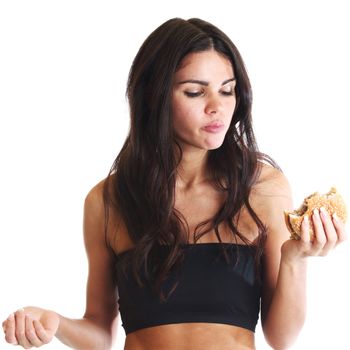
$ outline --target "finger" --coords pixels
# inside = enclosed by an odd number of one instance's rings
[[[330,250],[334,248],[337,243],[338,239],[338,236],[330,216],[324,207],[320,208],[320,215],[323,226],[327,241],[323,248],[321,255],[324,256],[328,254]]]
[[[326,236],[320,216],[319,210],[318,209],[314,209],[312,217],[313,223],[314,228],[315,238],[313,242],[313,248],[315,255],[319,255],[321,251],[326,243],[327,239]]]
[[[23,309],[21,309],[15,312],[15,334],[18,344],[25,348],[25,349],[29,349],[32,347],[29,341],[27,340],[25,330],[25,314]]]
[[[33,323],[36,333],[38,337],[43,344],[47,344],[48,343],[52,340],[53,336],[52,334],[45,330],[45,329],[42,325],[38,320],[34,320]]]
[[[338,236],[338,243],[345,241],[347,237],[345,228],[345,224],[339,218],[335,212],[332,216],[332,220]]]
[[[36,331],[33,322],[34,321],[32,317],[29,315],[25,315],[25,327],[26,337],[30,343],[32,345],[36,347],[43,345],[42,341],[41,341],[36,333]]]
[[[14,314],[11,314],[8,318],[4,323],[3,325],[5,334],[5,340],[9,343],[15,345],[19,344],[18,343],[15,334],[15,321]]]
[[[310,223],[308,215],[305,215],[302,222],[301,229],[301,238],[300,240],[304,243],[310,243]]]

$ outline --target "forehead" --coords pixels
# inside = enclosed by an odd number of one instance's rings
[[[217,79],[222,81],[234,77],[234,71],[230,60],[223,55],[214,50],[191,53],[184,57],[178,69],[175,74],[175,80],[192,78],[190,79],[201,79],[209,81]]]

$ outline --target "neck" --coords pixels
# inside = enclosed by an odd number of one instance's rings
[[[209,177],[206,165],[207,163],[208,152],[204,150],[200,150],[196,150],[188,151],[183,151],[181,162],[178,166],[177,170],[177,174],[176,185],[178,189],[183,190],[188,190],[192,189],[198,185],[208,181]]]

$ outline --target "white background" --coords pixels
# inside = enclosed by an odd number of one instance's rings
[[[0,309],[1,321],[19,307],[30,305],[53,309],[69,317],[78,318],[84,313],[87,264],[82,238],[82,209],[85,195],[93,185],[105,177],[125,137],[128,127],[127,105],[124,96],[127,74],[133,58],[146,36],[165,20],[174,17],[200,17],[213,23],[226,32],[237,45],[245,61],[253,85],[255,130],[261,150],[275,158],[291,182],[297,207],[304,196],[316,190],[325,191],[335,184],[350,205],[350,192],[348,162],[349,145],[348,120],[350,114],[349,101],[350,61],[349,40],[350,24],[345,1],[204,1],[141,2],[107,1],[21,1],[9,0],[0,2],[0,141],[1,163],[0,199],[0,264],[1,268]],[[327,257],[310,259],[308,283],[308,314],[306,323],[293,349],[350,349],[348,316],[350,311],[348,273],[350,248],[347,241]],[[257,349],[267,349],[259,325],[257,329]],[[124,331],[119,327],[117,349],[123,349]],[[66,348],[56,340],[46,349],[62,349]],[[1,349],[13,348],[0,339]]]

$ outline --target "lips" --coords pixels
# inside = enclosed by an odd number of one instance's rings
[[[212,133],[216,133],[221,132],[224,128],[224,124],[220,122],[216,121],[214,122],[212,122],[206,125],[202,128],[204,131]]]

